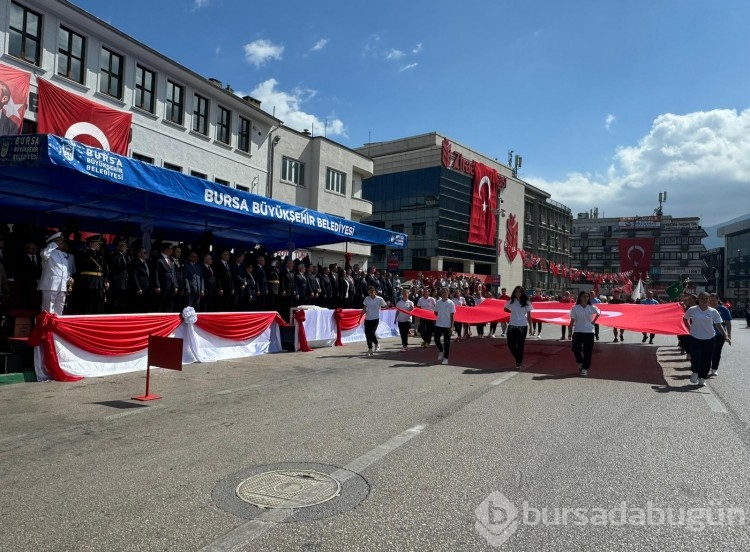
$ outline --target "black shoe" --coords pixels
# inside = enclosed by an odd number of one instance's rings
[[[653,339],[650,339],[649,342],[649,344],[653,344]]]
[[[648,338],[645,335],[642,339],[642,343],[646,343],[646,342]]]

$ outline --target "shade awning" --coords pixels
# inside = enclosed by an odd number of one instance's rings
[[[127,235],[139,235],[144,227],[153,228],[152,234],[190,242],[209,231],[220,241],[236,244],[262,244],[270,251],[351,242],[402,248],[408,243],[406,235],[289,204],[159,167],[52,135],[0,136],[0,201],[4,222],[27,222],[46,227],[67,227],[74,222],[77,228]]]

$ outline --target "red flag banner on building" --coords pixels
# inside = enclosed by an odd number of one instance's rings
[[[31,74],[0,63],[0,135],[12,135],[21,134],[29,90]]]
[[[633,271],[633,278],[640,279],[639,274],[647,275],[650,268],[653,250],[654,238],[624,238],[618,240],[618,245],[620,260],[620,271],[625,272]]]
[[[74,140],[84,144],[127,156],[132,114],[113,109],[56,86],[42,79],[38,79],[38,132],[45,134],[53,134]]]
[[[496,170],[481,163],[475,161],[471,212],[468,243],[484,245],[494,245],[497,232],[496,220],[497,196],[499,180],[499,174]]]

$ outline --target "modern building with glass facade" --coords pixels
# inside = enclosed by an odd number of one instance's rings
[[[509,288],[518,285],[531,286],[548,284],[566,287],[562,277],[553,277],[535,270],[524,270],[522,255],[508,252],[507,244],[562,264],[569,264],[569,244],[572,216],[569,208],[549,200],[549,194],[517,178],[512,169],[437,132],[384,142],[368,144],[356,150],[373,159],[374,175],[363,182],[363,197],[373,203],[373,214],[362,221],[381,227],[408,233],[410,246],[403,250],[373,247],[371,259],[377,267],[386,267],[388,260],[397,259],[400,270],[447,271],[499,276],[501,285]],[[469,243],[469,230],[473,193],[473,166],[475,162],[496,169],[506,187],[498,186],[495,214],[499,247]]]
[[[743,312],[750,299],[750,215],[742,220],[721,226],[717,230],[717,235],[724,238],[725,259],[726,263],[724,267],[725,298],[732,302],[735,313]]]

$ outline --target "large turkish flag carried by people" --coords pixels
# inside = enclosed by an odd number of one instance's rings
[[[21,134],[29,90],[31,74],[0,63],[0,135],[8,135]]]
[[[653,249],[654,238],[638,238],[632,239],[627,238],[618,240],[618,247],[620,259],[620,269],[622,272],[633,270],[633,279],[640,279],[646,276],[650,267]]]
[[[499,180],[499,174],[495,169],[478,162],[474,162],[474,174],[472,200],[468,243],[484,245],[494,245],[497,232],[496,222],[497,196]]]
[[[110,108],[58,87],[42,79],[38,79],[38,133],[53,134],[74,140],[84,144],[127,156],[130,133],[132,114]]]

